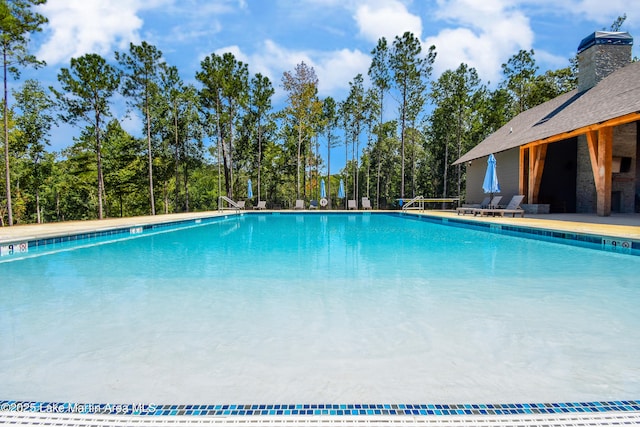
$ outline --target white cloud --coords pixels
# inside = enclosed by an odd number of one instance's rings
[[[565,13],[573,14],[595,22],[604,22],[601,27],[594,29],[597,30],[604,28],[608,29],[613,22],[615,18],[626,13],[628,18],[626,24],[633,24],[637,25],[640,19],[640,3],[636,1],[622,0],[609,0],[605,1],[599,0],[575,0],[568,2],[555,2],[549,0],[555,7],[560,9]]]
[[[221,56],[226,53],[230,53],[233,54],[237,61],[241,61],[246,64],[248,64],[249,59],[242,51],[240,47],[236,45],[230,46],[218,49],[214,53],[217,55]],[[201,60],[205,59],[203,57]]]
[[[535,39],[529,20],[521,10],[514,8],[508,0],[486,0],[479,2],[472,0],[440,0],[437,18],[452,24],[434,36],[428,37],[424,42],[426,46],[435,45],[438,56],[433,68],[436,77],[446,70],[457,68],[462,62],[475,68],[482,80],[496,83],[501,77],[501,65],[521,49],[530,50]]]
[[[358,50],[353,51],[346,49],[328,53],[319,58],[319,62],[316,69],[319,79],[319,92],[321,96],[334,95],[348,88],[348,84],[359,72],[367,79],[367,71],[371,61],[370,56]]]
[[[348,84],[359,72],[366,76],[370,61],[370,56],[358,50],[341,49],[336,51],[322,52],[289,50],[270,40],[265,40],[262,47],[255,54],[248,54],[242,51],[240,47],[235,45],[216,50],[217,55],[221,55],[226,52],[231,52],[239,60],[249,64],[251,74],[261,73],[270,79],[276,90],[276,99],[282,99],[284,95],[281,85],[282,74],[286,71],[293,71],[297,65],[302,62],[314,68],[319,81],[318,93],[321,97],[337,95],[348,88]]]
[[[359,29],[359,34],[366,39],[375,43],[380,37],[385,37],[388,41],[392,41],[395,36],[400,36],[408,31],[419,37],[422,35],[422,22],[420,17],[410,13],[407,9],[405,5],[397,1],[387,1],[375,6],[367,3],[357,7],[354,18]]]
[[[87,53],[97,53],[104,56],[111,54],[114,50],[126,48],[130,42],[139,42],[139,31],[144,23],[138,14],[141,10],[156,7],[165,0],[140,1],[122,0],[99,1],[77,0],[53,0],[41,6],[40,11],[50,20],[46,30],[46,40],[41,46],[36,56],[50,64],[57,64],[66,62],[72,57],[78,57]]]

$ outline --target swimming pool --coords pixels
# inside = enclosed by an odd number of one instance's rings
[[[2,263],[3,290],[0,300],[0,398],[45,401],[190,403],[354,403],[361,402],[448,403],[526,402],[630,399],[640,395],[640,327],[638,278],[640,274],[640,258],[417,221],[397,215],[371,214],[253,214],[232,217],[192,227]]]

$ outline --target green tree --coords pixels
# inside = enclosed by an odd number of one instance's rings
[[[431,95],[435,104],[435,110],[440,110],[440,114],[434,114],[431,121],[432,141],[444,145],[444,158],[438,159],[443,175],[443,182],[442,197],[448,197],[448,174],[450,159],[449,147],[456,149],[456,155],[458,159],[468,146],[469,130],[473,128],[473,121],[476,117],[475,113],[477,109],[474,94],[480,89],[480,80],[475,69],[469,68],[466,64],[462,64],[454,71],[446,70],[433,85],[433,89]],[[457,194],[460,195],[462,188],[462,170],[460,165],[457,165]],[[443,123],[436,123],[441,119]]]
[[[203,85],[200,94],[202,106],[208,111],[207,122],[211,122],[213,118],[218,150],[218,161],[222,160],[224,168],[225,184],[227,197],[233,198],[234,162],[234,149],[236,126],[241,110],[246,107],[248,95],[248,66],[241,61],[237,60],[233,54],[225,53],[221,56],[214,53],[204,59],[201,63],[201,70],[196,73],[196,77]]]
[[[159,68],[162,63],[162,51],[144,41],[139,45],[130,44],[129,53],[115,52],[115,57],[125,71],[124,75],[123,94],[131,99],[133,106],[139,109],[143,116],[147,143],[150,206],[152,215],[156,214],[153,177],[153,147],[151,135],[152,118],[151,111],[151,102],[154,93],[157,89]]]
[[[200,105],[197,91],[194,86],[184,84],[179,75],[176,67],[162,64],[160,75],[160,90],[157,96],[156,108],[159,119],[156,133],[160,134],[173,149],[174,159],[175,198],[174,205],[176,210],[189,211],[189,173],[192,158],[201,158],[203,154],[202,137],[202,130],[199,111]],[[182,184],[179,183],[182,177]],[[181,200],[181,191],[183,196]]]
[[[317,98],[318,86],[319,82],[313,67],[310,67],[303,62],[296,66],[294,72],[285,71],[282,78],[282,85],[288,95],[287,97],[288,105],[285,109],[286,114],[297,131],[297,139],[296,198],[300,198],[300,178],[301,158],[307,151],[307,147],[310,143],[321,112],[322,104]]]
[[[401,176],[400,195],[404,198],[405,190],[405,151],[407,122],[415,121],[425,102],[424,94],[426,86],[426,78],[431,74],[432,66],[436,56],[435,46],[430,47],[425,58],[421,56],[422,50],[420,40],[410,32],[405,32],[402,37],[396,36],[390,53],[390,68],[393,74],[393,79],[400,94],[400,131],[401,153]]]
[[[148,211],[148,202],[145,193],[146,183],[145,171],[146,167],[144,158],[140,153],[144,153],[145,143],[144,139],[135,138],[123,129],[119,121],[114,119],[107,124],[103,140],[103,161],[105,186],[109,188],[110,197],[106,199],[112,213],[118,212],[117,216],[121,217],[137,215],[141,215]]]
[[[476,129],[477,133],[475,139],[478,143],[507,123],[512,117],[511,108],[512,104],[512,100],[507,90],[503,88],[499,87],[493,91],[489,91],[485,88],[482,89],[479,111],[480,119],[483,125],[481,129]]]
[[[627,18],[626,12],[622,15],[617,17],[614,21],[610,27],[609,31],[616,32],[620,31],[622,26],[626,20]]]
[[[368,88],[365,94],[364,105],[365,116],[364,114],[364,124],[366,128],[367,143],[366,152],[366,174],[367,178],[366,183],[366,197],[370,196],[370,171],[372,164],[372,158],[371,154],[374,144],[380,139],[378,138],[374,143],[373,136],[378,134],[376,133],[377,127],[380,124],[379,119],[382,106],[379,100],[380,92],[373,88]]]
[[[507,63],[501,65],[505,79],[501,86],[507,90],[513,100],[513,104],[511,118],[536,105],[532,98],[532,93],[535,83],[536,73],[538,68],[535,63],[534,54],[534,49],[528,51],[521,50],[509,59]]]
[[[371,82],[377,93],[378,106],[376,109],[379,115],[378,122],[374,128],[377,139],[376,145],[383,144],[384,103],[385,99],[385,94],[390,90],[391,86],[390,51],[386,38],[383,37],[378,40],[376,47],[371,51],[372,61],[368,71]],[[377,162],[378,170],[381,163],[381,157],[374,155],[380,151],[372,147],[370,151],[369,164],[373,162]],[[380,173],[377,174],[376,195],[376,207],[379,207]]]
[[[385,93],[389,91],[391,86],[390,62],[390,54],[386,38],[382,37],[378,42],[376,48],[371,52],[372,56],[372,61],[368,71],[372,84],[378,92],[378,97],[379,105],[378,109],[379,115],[379,125],[381,125],[383,121],[383,117]]]
[[[30,172],[28,176],[35,196],[35,207],[37,223],[41,223],[40,191],[44,181],[47,164],[43,165],[42,161],[46,153],[45,146],[49,144],[49,133],[54,120],[51,113],[54,104],[41,86],[38,81],[30,79],[25,82],[20,91],[13,91],[17,106],[21,113],[16,119],[16,127],[19,131],[19,140],[30,166]]]
[[[536,76],[530,91],[529,100],[531,106],[535,106],[557,97],[565,93],[577,88],[577,72],[574,72],[570,66],[556,70],[547,70],[544,74]]]
[[[99,211],[99,200],[95,190],[97,185],[97,170],[94,151],[95,143],[95,131],[91,126],[87,126],[81,132],[79,137],[74,138],[72,145],[61,152],[64,158],[54,172],[57,183],[56,203],[61,221],[93,219],[97,218]]]
[[[398,153],[399,142],[396,136],[397,121],[388,121],[376,126],[375,132],[379,139],[371,151],[372,163],[376,164],[376,200],[375,205],[377,209],[388,206],[387,200],[391,197],[392,188],[397,188],[393,177],[399,176],[398,171],[399,158]]]
[[[252,133],[255,137],[255,141],[257,141],[257,197],[258,203],[261,199],[261,177],[263,154],[263,144],[265,135],[268,130],[273,128],[274,124],[270,112],[272,104],[271,101],[275,91],[269,78],[258,73],[251,80],[249,101],[248,106],[250,114]]]
[[[365,101],[365,97],[364,80],[362,74],[358,74],[349,84],[350,89],[348,95],[343,104],[343,110],[346,135],[346,140],[351,142],[352,146],[352,154],[351,165],[353,169],[352,173],[353,199],[358,200],[358,190],[359,144],[361,134],[365,121],[368,106]]]
[[[44,65],[44,62],[38,60],[27,51],[31,33],[40,32],[47,19],[39,13],[34,12],[32,8],[44,4],[47,0],[2,0],[0,4],[0,48],[2,52],[3,78],[4,87],[3,96],[4,140],[6,206],[8,218],[8,225],[13,225],[13,212],[11,194],[11,182],[9,148],[9,129],[8,82],[9,74],[18,79],[20,67],[31,65],[37,67]]]
[[[59,106],[63,111],[59,117],[64,121],[70,123],[84,122],[88,125],[86,129],[92,133],[94,144],[91,150],[95,153],[97,170],[98,200],[98,218],[103,219],[103,196],[105,191],[102,164],[102,157],[101,134],[107,118],[111,116],[109,104],[110,99],[119,86],[120,78],[119,72],[99,55],[95,54],[87,54],[79,58],[72,58],[70,68],[62,68],[57,76],[61,86],[61,91],[51,88],[58,101]]]
[[[332,204],[331,193],[331,149],[335,146],[337,142],[334,138],[336,129],[338,126],[338,117],[336,101],[332,97],[328,97],[323,100],[322,109],[322,116],[321,123],[322,129],[326,137],[327,145],[327,191],[329,206],[330,209]]]

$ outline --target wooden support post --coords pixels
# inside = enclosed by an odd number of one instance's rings
[[[520,146],[519,155],[519,194],[523,195],[528,196],[528,180],[526,170],[528,170],[528,164],[525,164],[526,160],[526,151],[529,149]],[[527,197],[526,203],[529,203],[529,199]]]
[[[548,144],[542,144],[540,145],[530,146],[528,156],[528,174],[527,193],[528,203],[538,203],[539,194],[540,190],[542,175],[544,171],[544,166]],[[522,150],[521,151],[521,159],[522,157]]]
[[[543,144],[535,147],[531,147],[530,160],[531,167],[530,169],[529,192],[531,196],[532,203],[538,203],[541,181],[544,170],[544,166],[548,144]]]
[[[611,212],[612,169],[613,127],[608,126],[601,128],[596,131],[589,131],[586,135],[594,180],[597,195],[596,212],[598,216],[609,216]]]
[[[598,179],[598,131],[590,131],[586,133],[586,136],[588,147],[592,170],[593,175],[596,189],[597,192],[599,192],[601,183]]]
[[[605,127],[598,130],[598,150],[597,154],[598,162],[598,176],[594,178],[600,181],[599,189],[597,186],[597,216],[609,216],[611,212],[612,170],[612,156],[613,134],[613,127]]]
[[[532,204],[537,202],[533,196],[533,170],[535,167],[535,158],[534,147],[529,147],[529,161],[527,167],[529,170],[529,176],[527,176],[527,197],[528,203],[532,203]]]

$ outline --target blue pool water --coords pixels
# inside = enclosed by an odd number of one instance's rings
[[[640,257],[612,253],[428,223],[385,214],[249,214],[188,228],[0,263],[0,399],[51,401],[183,403],[463,403],[577,401],[632,399],[640,396]]]

